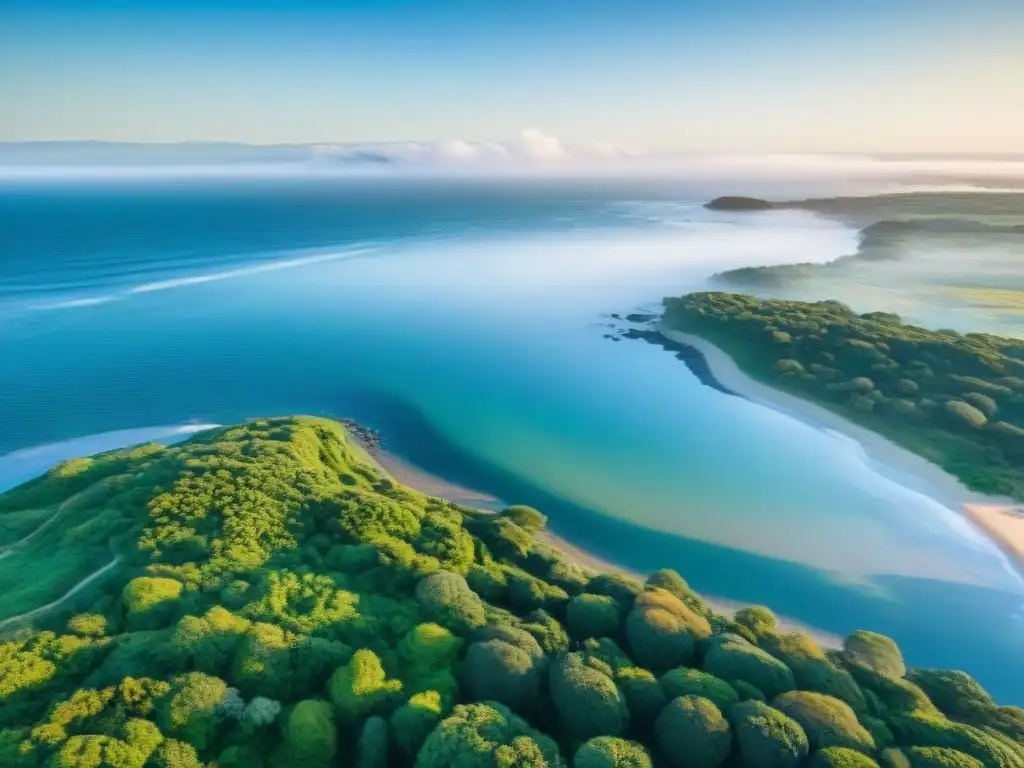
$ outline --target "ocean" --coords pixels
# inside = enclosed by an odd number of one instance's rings
[[[661,297],[706,288],[713,273],[742,266],[831,261],[857,252],[864,221],[822,210],[790,209],[748,215],[704,210],[703,201],[726,190],[666,179],[172,178],[6,179],[0,186],[0,488],[22,481],[60,458],[150,439],[178,439],[198,428],[261,416],[305,413],[358,419],[380,429],[388,450],[441,477],[547,512],[553,532],[633,571],[675,567],[699,591],[736,601],[763,603],[806,624],[839,634],[867,627],[896,637],[912,665],[966,669],[1005,703],[1024,703],[1024,583],[999,550],[958,515],[868,460],[856,444],[703,385],[670,354],[644,343],[612,340],[620,315],[657,308]],[[962,259],[962,252],[943,259],[943,295],[960,302],[949,316],[955,328],[1017,333],[1021,316]],[[898,280],[822,285],[864,312],[889,299],[908,319],[939,324],[934,303],[902,268]],[[994,286],[1023,275],[1017,242],[1001,228],[991,242]],[[917,244],[900,235],[926,274],[930,232]],[[985,208],[985,193],[968,194],[970,209]]]

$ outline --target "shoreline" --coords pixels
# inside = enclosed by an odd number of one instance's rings
[[[365,428],[353,429],[353,422],[342,421],[350,437],[370,462],[394,480],[416,491],[491,513],[497,513],[507,505],[504,501],[488,494],[468,488],[428,473],[382,447],[379,439],[369,440],[364,436]],[[642,582],[648,577],[637,570],[625,567],[574,544],[568,539],[545,528],[536,534],[536,539],[560,553],[565,559],[585,569],[600,572],[617,572]],[[788,632],[801,632],[809,636],[825,649],[837,649],[842,647],[842,636],[807,624],[791,617],[778,615],[779,629]],[[738,610],[755,604],[700,593],[702,597],[716,613],[731,616]]]
[[[758,381],[742,370],[729,354],[713,343],[699,336],[665,327],[660,322],[655,325],[656,332],[674,344],[687,345],[701,353],[714,377],[733,394],[791,417],[813,428],[839,435],[857,443],[873,466],[882,476],[911,490],[921,493],[955,513],[974,530],[996,546],[1017,574],[1024,579],[1024,522],[1008,531],[1005,523],[995,524],[994,519],[1019,506],[1013,499],[983,494],[969,489],[958,479],[933,463],[866,427],[861,426],[818,404]]]

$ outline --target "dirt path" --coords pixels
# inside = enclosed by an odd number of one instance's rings
[[[89,487],[65,499],[58,507],[57,511],[49,518],[41,524],[33,531],[18,541],[3,547],[3,551],[0,551],[0,560],[10,555],[14,550],[28,542],[46,529],[63,513],[68,506],[77,500],[94,486]]]
[[[81,580],[61,597],[52,602],[21,614],[0,620],[0,629],[23,619],[28,619],[46,612],[60,605],[101,576],[118,565],[122,559],[119,554],[109,563]]]

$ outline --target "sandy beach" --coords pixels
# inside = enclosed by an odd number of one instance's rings
[[[423,493],[489,512],[496,512],[507,506],[505,502],[493,496],[465,487],[423,471],[380,447],[369,445],[356,434],[349,431],[351,437],[369,460],[394,480]],[[537,533],[537,539],[557,551],[567,560],[594,572],[617,572],[643,582],[646,575],[598,556],[574,544],[568,540],[548,530]],[[799,631],[808,635],[824,648],[839,648],[843,645],[841,636],[805,624],[789,617],[778,616],[780,628],[785,631]],[[737,610],[750,604],[707,595],[701,595],[717,613],[730,616]]]
[[[950,509],[960,513],[979,530],[991,539],[1010,557],[1020,570],[1024,573],[1024,516],[1011,514],[1017,506],[1012,499],[986,495],[970,490],[959,480],[928,460],[822,406],[764,384],[745,373],[725,351],[699,336],[658,326],[658,332],[672,341],[691,346],[701,352],[718,380],[730,389],[753,402],[786,414],[816,428],[834,432],[856,441],[880,471],[891,479],[921,492]]]

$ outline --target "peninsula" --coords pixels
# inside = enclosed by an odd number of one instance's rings
[[[965,672],[908,668],[895,642],[870,631],[855,631],[834,651],[825,651],[805,634],[785,631],[767,607],[748,607],[726,616],[704,601],[675,571],[659,571],[644,579],[583,568],[565,559],[543,539],[546,517],[531,507],[509,506],[494,514],[416,492],[383,473],[336,421],[300,417],[264,419],[208,431],[173,447],[149,445],[73,460],[0,496],[5,557],[0,563],[0,764],[7,766],[106,766],[306,768],[478,767],[685,768],[796,766],[1020,768],[1024,765],[1024,709],[999,705]]]

